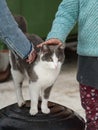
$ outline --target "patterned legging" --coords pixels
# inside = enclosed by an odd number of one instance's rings
[[[93,88],[89,86],[87,86],[80,84],[80,91],[81,103],[84,109],[85,109],[86,115],[86,119],[87,121],[86,126],[86,130],[98,130],[98,90]]]

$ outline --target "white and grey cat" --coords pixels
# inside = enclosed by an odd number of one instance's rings
[[[49,113],[50,111],[48,107],[48,101],[51,89],[55,82],[60,72],[64,59],[64,50],[65,46],[62,44],[61,46],[57,45],[43,45],[42,48],[41,47],[39,51],[37,49],[37,57],[35,61],[33,63],[29,64],[24,60],[19,57],[11,52],[10,53],[10,57],[11,71],[15,86],[16,94],[19,107],[20,107],[25,104],[22,93],[22,85],[25,75],[26,75],[29,81],[29,89],[31,101],[30,112],[31,115],[34,115],[38,113],[38,101],[40,96],[41,98],[41,111],[44,113]],[[27,35],[28,39],[32,41],[33,44],[37,44],[42,42],[42,41],[39,37],[35,35],[30,35],[32,36]]]

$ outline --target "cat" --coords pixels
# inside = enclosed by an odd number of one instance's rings
[[[22,93],[22,85],[25,75],[26,75],[29,81],[29,87],[31,104],[30,109],[30,115],[36,115],[38,112],[38,101],[40,96],[41,98],[41,110],[42,112],[47,114],[50,113],[50,109],[48,107],[48,101],[51,90],[60,72],[62,64],[63,64],[65,56],[64,53],[65,44],[59,45],[44,45],[39,49],[40,48],[36,48],[36,45],[44,41],[37,35],[32,35],[26,34],[27,38],[35,45],[35,49],[37,50],[37,56],[34,62],[30,64],[29,64],[24,60],[20,58],[17,54],[13,53],[10,51],[9,55],[11,67],[11,71],[13,79],[15,85],[16,95],[19,108],[25,104]]]

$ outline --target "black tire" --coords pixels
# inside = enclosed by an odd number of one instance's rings
[[[27,101],[25,106],[21,108],[18,107],[17,104],[14,104],[0,110],[0,130],[84,130],[85,124],[85,123],[82,117],[81,117],[72,110],[66,107],[55,103],[49,102],[49,107],[51,111],[50,114],[45,114],[41,113],[40,108],[40,101],[39,104],[39,113],[35,116],[30,116],[29,111],[30,102],[28,101]]]

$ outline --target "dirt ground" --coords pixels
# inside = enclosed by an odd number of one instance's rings
[[[52,90],[50,97],[50,101],[58,103],[67,107],[75,111],[81,116],[84,118],[85,118],[85,114],[84,111],[81,106],[80,99],[78,83],[76,80],[76,74],[77,66],[77,62],[70,62],[68,63],[64,63],[63,67],[62,68],[61,72]],[[0,108],[4,108],[4,107],[17,102],[16,99],[15,90],[14,92],[14,87],[13,83],[12,78],[10,80],[6,82],[0,83]],[[27,84],[27,81],[25,80],[23,87],[23,93],[24,97],[27,101],[29,98],[30,100],[29,95]]]

